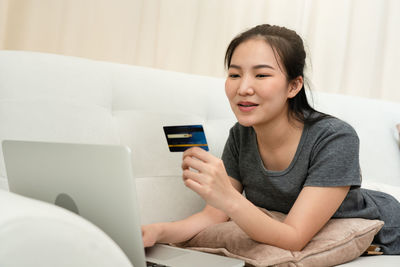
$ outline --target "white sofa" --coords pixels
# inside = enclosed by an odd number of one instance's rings
[[[0,51],[0,140],[13,139],[83,143],[122,144],[131,147],[133,170],[136,180],[143,224],[181,219],[201,209],[205,203],[182,184],[180,168],[181,153],[169,153],[162,127],[166,125],[203,124],[205,129],[211,153],[220,157],[230,128],[235,120],[225,96],[223,79],[153,69],[50,54],[16,51]],[[0,244],[4,244],[3,240],[20,240],[13,246],[0,246],[0,263],[15,263],[18,254],[22,261],[25,254],[27,259],[39,258],[40,266],[54,266],[54,262],[64,257],[66,262],[74,258],[74,265],[95,266],[97,254],[110,258],[110,264],[97,266],[129,266],[117,245],[94,226],[82,219],[56,207],[6,192],[8,188],[2,152],[0,150],[0,187],[5,190],[0,190]],[[357,97],[331,94],[313,91],[315,108],[336,116],[352,124],[360,136],[361,143],[360,156],[364,183],[366,187],[389,192],[400,200],[400,151],[395,126],[400,120],[400,104]],[[70,223],[72,228],[64,231],[86,232],[87,236],[103,240],[104,247],[93,250],[82,233],[82,240],[53,232],[45,232],[46,227],[36,227],[33,222],[40,219],[43,224],[50,227],[56,217]],[[400,266],[400,256],[379,256],[375,258],[361,258],[351,262],[351,266],[373,266],[376,261],[385,266]],[[24,242],[25,233],[35,231],[46,237],[32,242]],[[74,251],[67,248],[79,244],[86,248],[85,253],[78,253],[73,257]],[[69,253],[47,253],[45,249],[53,243],[53,250],[67,251]],[[17,222],[23,223],[14,229],[5,227]],[[36,253],[30,252],[32,246],[36,246]],[[108,245],[109,253],[103,252]]]

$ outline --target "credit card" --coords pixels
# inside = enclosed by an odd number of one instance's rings
[[[189,148],[194,147],[199,147],[207,151],[209,150],[204,131],[202,125],[184,125],[182,126],[163,126],[164,131],[168,144],[170,152],[182,152]]]

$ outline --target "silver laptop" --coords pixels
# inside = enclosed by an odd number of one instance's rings
[[[52,203],[70,210],[80,215],[95,224],[110,236],[122,249],[135,267],[145,267],[149,262],[169,266],[211,266],[228,267],[245,266],[243,261],[226,257],[163,245],[159,244],[145,251],[143,247],[135,182],[132,173],[130,149],[124,146],[75,144],[5,140],[2,143],[5,162],[10,191],[32,198]]]

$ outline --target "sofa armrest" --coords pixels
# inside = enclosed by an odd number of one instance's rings
[[[91,223],[79,216],[62,208],[43,202],[20,196],[4,190],[0,190],[0,266],[41,266],[45,267],[62,266],[94,266],[98,267],[115,266],[132,267],[129,260],[115,242],[102,231]]]
[[[7,178],[0,176],[0,190],[2,189],[7,191],[9,190]]]

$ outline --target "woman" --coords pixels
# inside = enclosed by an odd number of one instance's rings
[[[384,220],[385,225],[375,238],[374,243],[380,246],[385,254],[400,254],[400,204],[392,197],[384,193],[361,189],[361,177],[359,165],[359,140],[353,128],[343,121],[316,111],[308,105],[304,85],[304,71],[306,55],[302,40],[295,32],[282,27],[266,25],[259,25],[239,35],[231,41],[226,53],[225,61],[228,72],[225,90],[238,123],[232,127],[221,160],[199,148],[192,148],[184,151],[182,166],[184,184],[201,196],[207,203],[206,207],[200,212],[180,221],[147,225],[142,227],[144,246],[151,246],[157,242],[181,242],[189,239],[208,226],[226,221],[230,218],[255,241],[294,251],[300,251],[326,223],[331,217],[342,218],[355,217]],[[257,206],[289,214],[283,222],[276,221],[262,212]]]

